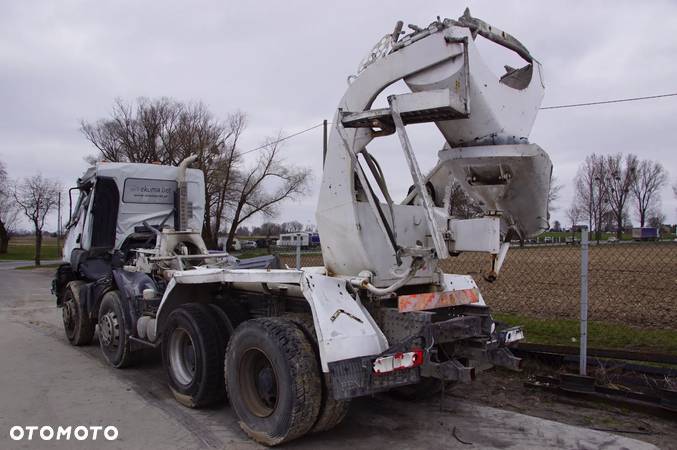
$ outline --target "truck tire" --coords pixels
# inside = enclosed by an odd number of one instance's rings
[[[70,343],[75,346],[82,346],[90,344],[93,338],[95,331],[95,324],[84,311],[77,295],[72,290],[79,288],[80,283],[69,283],[64,290],[62,308],[62,318],[66,335]]]
[[[220,329],[214,312],[208,305],[194,304],[187,304],[176,309],[169,315],[162,339],[162,354],[163,364],[167,373],[169,386],[177,401],[187,407],[196,408],[208,405],[223,399],[225,392],[223,369],[226,337]]]
[[[331,377],[329,373],[324,373],[320,370],[322,377],[322,399],[320,409],[317,420],[310,432],[315,433],[326,431],[332,429],[342,422],[349,410],[350,406],[350,400],[334,400],[331,385]],[[314,344],[316,358],[318,366],[321,370],[321,364],[317,347],[317,337],[314,328],[314,323],[311,315],[303,313],[289,313],[284,316],[301,328],[305,335]]]
[[[227,302],[222,302],[218,303],[212,303],[208,305],[213,314],[220,320],[217,320],[219,326],[219,330],[226,335],[225,345],[232,334],[239,324],[250,318],[246,311],[238,304]]]
[[[322,397],[322,390],[316,358],[312,345],[298,326],[284,318],[261,318],[247,321],[241,324],[230,339],[226,353],[225,364],[226,387],[230,402],[238,417],[241,428],[254,440],[264,445],[273,446],[299,438],[311,430],[317,419]]]
[[[129,366],[132,361],[131,345],[126,331],[127,319],[120,294],[117,290],[112,290],[104,294],[99,309],[98,318],[100,347],[104,356],[111,366],[115,368],[123,368]]]
[[[59,265],[56,271],[55,277],[53,281],[52,290],[56,297],[57,301],[57,306],[63,306],[65,299],[65,294],[69,283],[77,279],[69,263]]]

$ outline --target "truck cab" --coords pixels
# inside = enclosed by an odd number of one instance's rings
[[[73,267],[77,267],[81,259],[100,257],[115,251],[121,251],[125,257],[130,249],[136,245],[143,244],[151,237],[150,245],[155,243],[154,234],[148,225],[158,230],[165,226],[175,228],[178,217],[176,213],[177,177],[178,167],[150,164],[100,162],[86,171],[70,192],[76,191],[76,199],[66,227],[67,237],[64,249],[64,262],[69,262]],[[195,169],[186,169],[186,179],[189,217],[188,229],[201,232],[204,214],[204,177],[202,171]]]

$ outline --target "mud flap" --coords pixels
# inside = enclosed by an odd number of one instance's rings
[[[331,375],[333,395],[336,400],[347,399],[371,394],[402,386],[418,383],[421,379],[421,374],[419,368],[415,368],[404,370],[398,370],[382,374],[374,373],[373,366],[376,356],[368,356],[329,363],[329,370]]]

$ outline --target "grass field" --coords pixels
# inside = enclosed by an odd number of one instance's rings
[[[605,348],[677,354],[677,331],[671,330],[649,329],[599,321],[589,321],[588,326],[588,346],[594,348]],[[521,325],[525,328],[527,342],[551,345],[560,345],[577,346],[580,329],[579,321],[571,319],[540,319],[519,315],[498,313],[493,315],[496,320],[512,325]]]
[[[589,255],[589,319],[627,325],[660,329],[667,328],[677,330],[677,243],[621,243],[611,244],[591,245]],[[486,255],[466,253],[442,262],[442,268],[446,273],[473,274],[486,301],[496,312],[517,314],[522,316],[551,319],[577,319],[579,315],[580,289],[580,246],[557,246],[540,246],[510,249],[498,279],[493,283],[486,282],[479,272],[488,267],[489,261]]]
[[[0,254],[0,260],[33,260],[35,255],[35,246],[34,237],[15,237],[10,240],[7,254]],[[56,245],[56,240],[52,238],[43,238],[43,243],[41,247],[41,260],[49,260],[58,259],[58,248]]]

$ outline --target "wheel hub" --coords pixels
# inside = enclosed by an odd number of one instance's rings
[[[192,339],[188,332],[182,328],[176,328],[171,335],[169,342],[169,357],[171,370],[177,382],[183,385],[189,385],[195,377],[196,367],[196,354]]]
[[[274,373],[271,367],[265,367],[259,371],[256,381],[256,386],[258,394],[261,399],[266,406],[272,409],[275,405],[277,394],[277,387],[275,381]]]
[[[102,316],[99,324],[100,332],[100,338],[102,343],[106,346],[111,346],[116,344],[119,338],[119,323],[117,317],[113,311],[109,311]]]
[[[239,366],[239,384],[243,399],[248,409],[255,415],[262,418],[270,416],[274,412],[277,405],[278,395],[278,386],[277,377],[273,367],[266,354],[262,351],[255,348],[251,348],[242,355]]]
[[[73,300],[68,300],[70,301],[65,302],[62,309],[62,314],[63,320],[65,327],[69,330],[73,328],[75,315],[74,310],[75,306]]]

